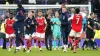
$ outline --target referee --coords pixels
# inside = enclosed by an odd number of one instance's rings
[[[90,18],[88,18],[87,23],[86,36],[87,42],[85,43],[89,46],[87,47],[92,47],[92,49],[96,50],[95,46],[94,48],[94,43],[96,43],[92,40],[94,39],[95,31],[96,30],[95,27],[95,19],[94,21],[95,16],[93,12],[91,13],[90,14]]]

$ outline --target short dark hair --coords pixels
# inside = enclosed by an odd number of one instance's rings
[[[79,14],[80,13],[80,9],[78,8],[76,8],[75,11],[76,14]]]
[[[63,7],[61,8],[68,8],[65,6]]]
[[[17,4],[18,8],[22,8],[22,5],[21,4]]]
[[[42,10],[39,10],[38,13],[41,12],[43,13]]]
[[[95,13],[93,11],[92,13],[91,11],[90,16]]]
[[[48,10],[52,10],[50,7]]]
[[[13,15],[15,14],[11,11],[10,10],[9,14]]]
[[[59,14],[60,15],[59,11],[55,11]]]
[[[34,11],[30,11],[33,13],[34,13]]]

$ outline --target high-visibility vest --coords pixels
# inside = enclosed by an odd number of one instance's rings
[[[1,25],[1,29],[0,32],[5,33],[5,25],[4,21]]]
[[[96,39],[100,39],[100,30],[96,30],[94,38]]]
[[[6,2],[6,5],[9,5],[9,2]]]

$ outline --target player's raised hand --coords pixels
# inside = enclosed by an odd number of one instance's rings
[[[3,19],[4,19],[5,15],[4,14],[0,17]]]
[[[15,16],[14,19],[16,21],[18,21]]]
[[[96,29],[93,29],[94,32],[96,32]]]
[[[30,28],[29,24],[27,27]]]
[[[98,25],[99,29],[100,27],[100,22]]]
[[[54,22],[52,22],[52,24],[57,24]]]

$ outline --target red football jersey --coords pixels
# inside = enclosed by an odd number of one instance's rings
[[[5,26],[6,30],[6,33],[9,34],[13,34],[14,32],[13,23],[14,25],[15,20],[14,19],[10,20],[10,18],[7,18],[6,21],[6,28]]]
[[[38,24],[36,28],[36,32],[43,33],[45,32],[45,18],[43,17],[41,18],[37,17],[36,20]]]
[[[79,32],[82,30],[82,15],[80,14],[75,14],[72,20],[72,28],[74,31]]]

